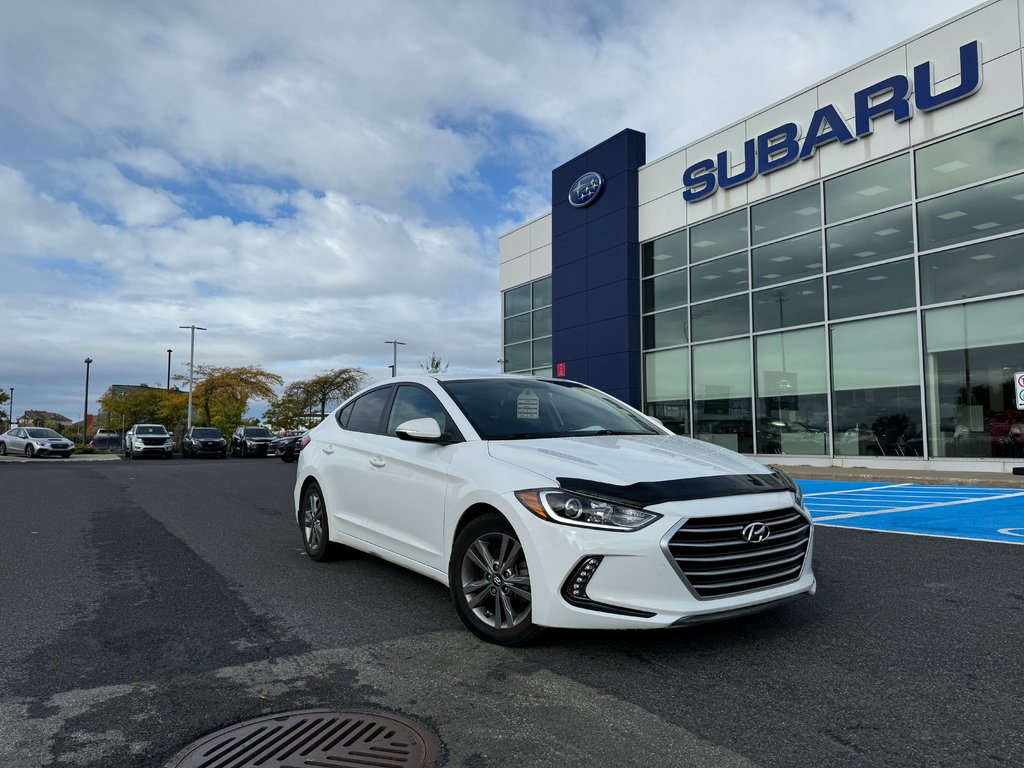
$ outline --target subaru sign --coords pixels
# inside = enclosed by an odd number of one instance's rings
[[[580,208],[586,207],[595,201],[603,188],[604,180],[601,175],[595,172],[588,172],[583,175],[571,186],[568,197],[569,202],[573,207]]]
[[[901,74],[891,76],[854,93],[854,131],[850,130],[846,120],[834,104],[826,104],[815,111],[809,121],[806,136],[801,137],[801,127],[795,123],[786,123],[746,141],[743,146],[743,161],[741,169],[731,175],[732,162],[728,151],[720,151],[715,158],[706,158],[687,167],[683,175],[683,197],[688,202],[695,202],[714,194],[718,188],[726,189],[746,183],[758,175],[768,174],[797,162],[812,157],[817,149],[832,142],[850,143],[873,133],[874,119],[890,114],[897,124],[913,118],[911,99],[919,112],[929,112],[971,96],[981,88],[982,68],[980,45],[978,40],[962,45],[959,51],[960,67],[959,82],[940,93],[934,93],[932,62],[925,62],[914,67],[913,80]]]

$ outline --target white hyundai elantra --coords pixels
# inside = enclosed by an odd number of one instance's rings
[[[341,544],[376,555],[448,585],[459,616],[470,630],[487,641],[516,645],[532,638],[541,627],[610,628],[672,627],[751,612],[816,590],[812,564],[813,528],[799,490],[788,477],[727,449],[676,435],[633,408],[593,388],[566,380],[507,376],[445,375],[399,377],[367,388],[346,401],[304,438],[294,492],[296,514],[306,552],[315,560],[325,560]]]

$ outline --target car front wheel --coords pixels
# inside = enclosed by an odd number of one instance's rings
[[[467,628],[479,637],[489,642],[502,645],[522,645],[533,639],[541,629],[532,623],[532,597],[528,565],[522,546],[510,524],[499,513],[489,513],[470,522],[456,538],[449,566],[449,584],[457,613]]]
[[[30,458],[34,457],[35,451],[34,446],[29,444],[25,446],[24,453],[25,457]]]
[[[304,491],[301,500],[299,522],[305,551],[309,557],[318,562],[329,559],[333,554],[335,547],[330,540],[330,532],[327,512],[321,487],[314,481]]]

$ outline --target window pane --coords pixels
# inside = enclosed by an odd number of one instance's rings
[[[505,334],[505,343],[512,343],[529,340],[531,333],[530,314],[523,314],[511,318],[507,318],[504,322]]]
[[[825,328],[821,327],[762,336],[756,339],[757,432],[757,452],[815,455],[828,454],[828,423],[825,338]]]
[[[833,275],[829,279],[829,317],[834,319],[894,310],[914,306],[915,300],[913,261],[908,259],[890,264]]]
[[[542,307],[547,307],[552,304],[551,293],[551,278],[547,277],[533,283],[533,300],[532,305],[534,309]]]
[[[738,296],[698,305],[692,306],[693,340],[701,341],[748,333],[749,329],[749,312],[748,295]]]
[[[1024,168],[1024,120],[1018,116],[918,150],[916,155],[917,193],[920,198],[1003,174],[1013,170]]]
[[[354,431],[374,433],[379,431],[384,408],[390,395],[391,387],[387,386],[367,393],[354,402],[351,413],[346,424],[347,429]]]
[[[688,342],[687,308],[682,308],[643,317],[643,343],[644,349],[650,349],[658,347],[674,346]]]
[[[1020,320],[1024,315],[1024,297],[1014,297],[926,311],[924,315],[926,362],[925,375],[927,397],[930,455],[938,457],[1024,457],[1024,411],[1016,411],[1013,373],[1024,370],[1024,337],[1019,331]]]
[[[400,386],[395,395],[388,421],[387,434],[394,436],[399,425],[407,421],[420,418],[435,418],[442,432],[448,431],[448,427],[445,410],[435,396],[423,388],[410,386]]]
[[[643,281],[643,311],[648,312],[680,305],[687,303],[687,270],[684,269]]]
[[[813,232],[799,237],[754,249],[752,262],[753,282],[755,288],[809,276],[821,273],[821,236],[819,232]]]
[[[643,244],[642,252],[642,271],[644,277],[686,266],[687,262],[687,233],[683,231]]]
[[[815,185],[751,207],[751,219],[753,226],[753,243],[756,245],[821,226],[820,196],[819,187]]]
[[[906,202],[911,200],[909,155],[903,155],[825,182],[826,221],[830,223],[859,216]]]
[[[745,209],[693,227],[690,229],[691,259],[693,263],[706,260],[747,247],[747,217]]]
[[[1024,234],[1012,237],[921,256],[920,273],[923,303],[934,303],[1007,292],[1024,290]]]
[[[1024,227],[1024,174],[927,201],[918,205],[918,221],[920,249],[925,250],[958,243],[978,238],[997,235]]]
[[[692,301],[700,301],[746,290],[749,286],[748,278],[747,251],[691,267],[692,281]]]
[[[912,253],[914,245],[911,207],[909,206],[826,229],[827,262],[829,271],[863,265]]]
[[[746,453],[752,453],[754,448],[751,391],[750,342],[746,339],[731,341],[694,347],[693,352],[695,432],[699,439]]]
[[[548,335],[552,334],[551,327],[551,307],[533,311],[533,336],[536,337]]]
[[[682,348],[653,353],[645,355],[645,389],[646,413],[660,419],[666,427],[678,434],[689,434],[689,348]]]
[[[510,290],[505,292],[504,313],[506,317],[529,311],[531,308],[531,285],[527,284]]]
[[[755,331],[765,331],[792,326],[824,321],[824,308],[822,282],[821,278],[813,280],[796,283],[778,288],[755,292],[753,296],[753,318]]]
[[[505,371],[514,371],[527,370],[532,368],[532,362],[531,346],[529,342],[505,346]]]
[[[552,363],[552,341],[551,337],[541,339],[537,339],[533,342],[532,363],[533,368],[546,366],[550,367]]]
[[[913,313],[832,326],[832,350],[834,429],[834,449],[837,455],[868,455],[923,456],[921,441],[921,411],[916,317]]]

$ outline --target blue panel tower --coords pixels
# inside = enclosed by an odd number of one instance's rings
[[[638,170],[645,162],[645,134],[626,129],[552,171],[552,366],[554,375],[587,383],[638,408],[642,407],[638,219]],[[569,197],[577,182],[583,182],[583,193]],[[596,195],[593,173],[599,175],[602,183]]]

